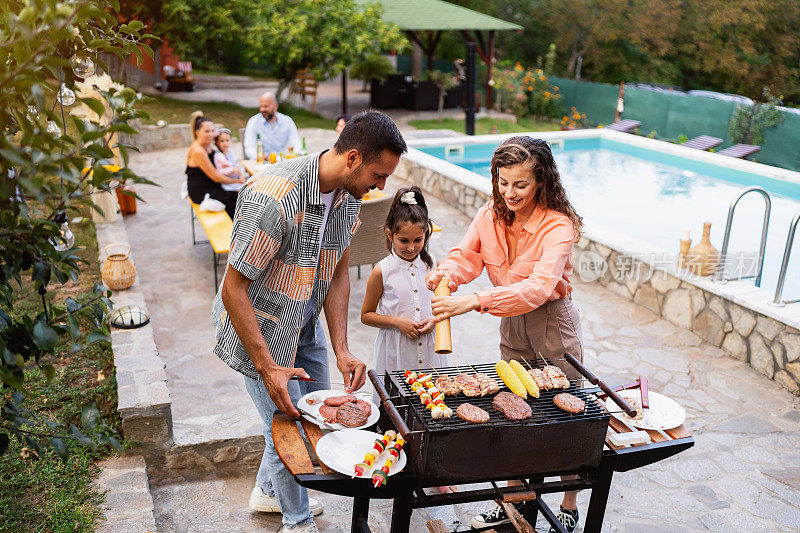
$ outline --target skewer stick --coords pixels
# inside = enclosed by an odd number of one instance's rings
[[[529,369],[533,370],[533,368],[531,364],[523,357],[525,356],[521,356],[523,361],[526,363],[529,368]]]
[[[448,354],[452,353],[452,347],[450,323],[450,318],[435,323],[435,352],[438,354]],[[434,292],[435,296],[450,296],[449,282],[448,278],[443,277],[440,281]]]
[[[439,373],[433,365],[429,362],[428,363],[429,365],[437,376],[441,375]]]
[[[538,354],[545,364],[547,367],[548,363],[546,359],[545,359],[541,353],[542,352],[535,352]]]
[[[469,368],[473,370],[472,371],[476,374],[478,374],[477,370],[470,364],[468,364]]]

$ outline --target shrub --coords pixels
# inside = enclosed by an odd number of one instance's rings
[[[587,126],[586,117],[585,113],[581,113],[573,106],[570,110],[568,114],[562,117],[561,122],[562,128],[574,129],[583,128]]]
[[[517,117],[560,118],[564,115],[562,97],[557,86],[551,84],[542,69],[525,69],[520,63],[516,63],[512,68],[502,68],[496,76],[496,85],[500,94],[501,105],[512,111]]]
[[[729,123],[729,132],[734,143],[739,143],[759,145],[764,143],[763,131],[782,123],[785,119],[783,113],[774,106],[782,104],[781,97],[777,97],[771,94],[769,88],[765,87],[763,91],[764,102],[760,103],[756,102],[751,106],[738,106]]]

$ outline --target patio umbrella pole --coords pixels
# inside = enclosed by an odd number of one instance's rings
[[[465,110],[466,114],[465,121],[465,133],[468,135],[475,135],[475,97],[476,75],[476,44],[473,42],[467,42],[466,72],[466,84],[465,93],[466,105]]]

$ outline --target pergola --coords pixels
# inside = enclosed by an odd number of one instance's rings
[[[458,31],[466,42],[476,42],[476,50],[487,66],[486,105],[490,108],[493,101],[492,86],[487,81],[493,79],[493,64],[495,57],[495,39],[497,31],[522,30],[522,26],[463,7],[440,0],[376,0],[383,8],[382,20],[396,24],[405,33],[410,40],[420,46],[427,58],[427,69],[432,70],[434,53],[443,31]],[[374,3],[374,0],[358,0],[360,4]]]

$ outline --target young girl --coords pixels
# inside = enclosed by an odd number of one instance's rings
[[[425,287],[425,276],[435,265],[426,248],[432,228],[424,198],[419,188],[415,186],[397,191],[385,222],[386,240],[390,255],[379,262],[373,270],[368,280],[361,315],[362,324],[379,328],[374,351],[374,366],[376,373],[381,374],[388,370],[429,368],[429,363],[436,367],[447,366],[446,356],[434,353],[433,318],[430,305],[432,293]]]
[[[215,140],[215,144],[217,148],[214,154],[214,164],[217,170],[228,177],[237,178],[242,178],[242,171],[238,166],[236,157],[231,149],[232,139],[230,132],[227,128],[219,128]],[[229,191],[237,191],[244,185],[241,183],[233,183],[231,184],[223,184],[222,188]]]

